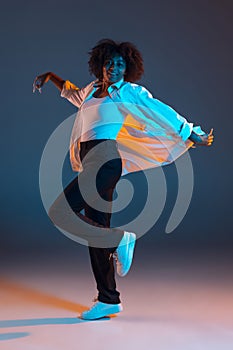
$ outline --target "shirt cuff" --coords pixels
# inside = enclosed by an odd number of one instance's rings
[[[70,81],[66,80],[63,85],[60,96],[66,98],[70,97],[71,94],[76,90],[76,91],[80,89],[72,83]]]
[[[206,133],[202,130],[200,126],[195,126],[194,128],[193,126],[192,132],[193,132],[198,135],[205,135]]]

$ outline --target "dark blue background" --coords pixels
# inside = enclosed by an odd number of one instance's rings
[[[19,253],[44,253],[56,251],[69,252],[84,248],[63,236],[51,223],[42,205],[39,189],[39,165],[42,152],[47,140],[55,128],[65,119],[75,111],[75,107],[59,97],[59,93],[51,83],[47,84],[41,95],[32,93],[32,83],[36,75],[50,70],[81,87],[94,78],[89,75],[87,63],[89,50],[99,39],[107,37],[117,40],[134,42],[142,52],[145,63],[145,75],[139,83],[146,86],[156,97],[172,106],[191,121],[209,131],[213,126],[215,135],[215,142],[212,148],[200,148],[190,151],[194,169],[195,183],[193,198],[185,218],[172,235],[165,235],[164,230],[174,203],[177,190],[176,175],[175,169],[172,165],[164,169],[167,177],[168,195],[165,209],[160,219],[150,232],[141,239],[138,243],[151,249],[180,250],[202,249],[207,252],[214,251],[229,252],[232,246],[232,101],[232,1],[208,1],[204,0],[190,1],[153,1],[149,0],[141,1],[63,1],[8,1],[1,5],[0,23],[1,27],[1,185],[1,253],[12,257]],[[67,161],[64,170],[64,183],[74,176]],[[135,174],[134,181],[140,182]],[[130,210],[135,210],[135,202]]]

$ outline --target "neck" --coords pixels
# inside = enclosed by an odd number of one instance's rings
[[[110,86],[113,84],[114,84],[114,82],[104,81],[103,81],[101,85],[101,90],[103,91],[107,91],[107,90],[109,87]]]

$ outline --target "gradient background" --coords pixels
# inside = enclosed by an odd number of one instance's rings
[[[138,266],[153,262],[153,257],[159,255],[166,260],[169,256],[172,262],[180,256],[186,264],[191,258],[198,263],[201,256],[203,261],[213,261],[215,266],[224,261],[229,268],[231,261],[233,243],[232,228],[232,100],[232,15],[233,5],[231,1],[208,1],[204,0],[190,1],[150,1],[78,1],[70,0],[67,4],[63,1],[9,1],[1,3],[1,131],[1,238],[0,247],[2,259],[7,264],[18,264],[20,260],[40,259],[53,255],[65,260],[72,255],[77,257],[77,263],[86,262],[86,248],[66,238],[51,223],[43,207],[39,190],[39,167],[41,155],[47,140],[56,127],[77,110],[67,101],[60,98],[57,89],[49,82],[40,94],[32,94],[32,83],[36,75],[50,70],[82,87],[94,78],[88,74],[87,53],[99,39],[108,37],[117,40],[134,42],[143,54],[145,65],[145,75],[139,83],[145,86],[158,98],[172,106],[188,119],[207,131],[214,127],[215,141],[213,147],[193,149],[190,153],[193,162],[195,186],[189,210],[179,227],[170,235],[165,234],[165,227],[173,207],[177,192],[176,171],[173,165],[164,168],[167,179],[168,194],[165,208],[158,222],[138,243]],[[133,215],[142,203],[142,195],[136,193],[134,202],[126,215]],[[64,184],[71,180],[74,175],[67,160],[64,166]],[[140,178],[133,174],[132,179],[137,184],[141,183]]]

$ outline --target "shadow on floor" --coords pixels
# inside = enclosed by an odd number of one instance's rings
[[[27,326],[49,325],[53,325],[62,324],[62,325],[69,324],[76,324],[86,322],[93,322],[89,320],[83,320],[79,318],[40,318],[38,319],[31,319],[11,320],[4,320],[0,321],[0,328],[20,327]],[[92,320],[95,321],[104,321],[109,320],[112,318],[110,317],[104,317],[97,320]]]
[[[84,321],[78,318],[39,318],[37,319],[31,319],[11,320],[4,320],[0,321],[0,328],[16,327],[31,326],[43,325],[68,324],[73,324],[82,322]]]
[[[27,332],[15,332],[13,333],[6,333],[0,334],[0,341],[2,341],[14,339],[25,337],[31,334]]]
[[[20,284],[19,283],[15,283],[3,278],[0,279],[1,290],[7,292],[7,295],[20,298],[26,300],[26,302],[30,302],[39,304],[48,305],[51,307],[68,310],[76,313],[80,313],[88,309],[83,305],[66,300],[34,289]]]
[[[6,279],[1,278],[0,280],[1,290],[3,290],[7,296],[7,300],[4,301],[8,303],[14,302],[14,299],[18,299],[28,303],[40,304],[47,305],[50,307],[55,307],[55,308],[68,310],[79,314],[88,309],[88,308],[80,304],[69,301],[34,289],[18,283],[15,283]],[[86,322],[91,322],[88,320],[83,320],[77,317],[66,317],[60,318],[57,317],[53,318],[43,318],[27,319],[5,320],[0,320],[0,328],[16,327],[31,326],[46,325],[69,324],[76,324]],[[1,335],[0,340],[4,340],[18,338],[23,337],[29,335],[29,333],[6,333]],[[103,321],[109,320],[116,315],[111,315],[111,317],[104,317],[95,321]]]

